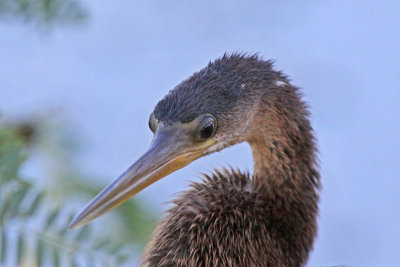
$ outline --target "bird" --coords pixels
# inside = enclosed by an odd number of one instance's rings
[[[252,172],[225,167],[204,175],[201,181],[194,182],[184,191],[178,194],[172,202],[172,206],[155,230],[143,256],[141,266],[256,266],[291,267],[303,266],[307,263],[317,232],[319,194],[321,186],[316,139],[311,125],[309,107],[305,102],[300,88],[292,85],[290,79],[281,71],[275,69],[273,61],[264,59],[257,54],[235,53],[224,53],[221,57],[209,62],[205,67],[171,89],[165,97],[158,102],[149,118],[149,127],[154,136],[149,149],[131,167],[96,196],[70,224],[69,228],[76,228],[111,210],[154,182],[202,157],[239,143],[246,142],[251,146],[254,168]]]

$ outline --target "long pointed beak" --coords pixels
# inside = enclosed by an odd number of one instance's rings
[[[158,131],[149,150],[124,173],[99,193],[74,220],[70,223],[69,228],[72,229],[84,225],[97,217],[113,209],[121,204],[137,193],[158,180],[179,169],[185,166],[203,155],[199,149],[194,149],[193,143],[187,138],[185,138],[186,134],[183,134],[181,129],[177,128],[167,130],[163,130]]]

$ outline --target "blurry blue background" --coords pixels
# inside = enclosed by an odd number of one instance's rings
[[[153,136],[147,126],[148,117],[155,105],[173,86],[227,51],[259,52],[264,58],[276,60],[275,66],[290,76],[294,84],[302,88],[313,115],[312,120],[319,143],[323,189],[321,193],[319,232],[308,266],[327,266],[343,264],[351,266],[400,266],[400,260],[400,137],[400,1],[204,1],[200,2],[120,1],[102,2],[90,0],[82,2],[89,12],[88,22],[80,27],[61,27],[42,33],[17,23],[0,23],[0,108],[5,117],[16,118],[42,112],[61,114],[78,135],[83,146],[76,160],[84,171],[94,177],[117,177],[146,150]],[[247,144],[242,144],[200,160],[160,181],[136,196],[144,201],[147,207],[162,214],[173,194],[186,188],[189,182],[200,178],[199,173],[227,164],[252,170],[251,152]],[[40,172],[40,167],[29,161],[24,170],[28,175]]]

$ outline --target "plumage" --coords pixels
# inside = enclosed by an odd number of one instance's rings
[[[256,56],[247,57],[243,55],[225,55],[172,90],[156,107],[155,111],[161,121],[178,120],[186,122],[205,112],[217,114],[221,121],[234,126],[230,130],[235,137],[226,140],[231,144],[244,140],[250,143],[253,153],[255,164],[254,177],[239,171],[224,169],[205,176],[202,182],[192,184],[189,190],[182,193],[173,201],[173,205],[156,231],[145,255],[143,265],[150,266],[302,266],[306,263],[317,229],[319,176],[316,161],[314,141],[306,107],[300,98],[299,89],[291,85],[285,76],[279,72],[273,71],[271,62],[261,60]],[[249,120],[250,126],[243,132],[243,121],[238,123],[239,117]],[[242,113],[231,112],[239,107],[243,108]],[[257,105],[257,111],[247,108]],[[239,131],[240,138],[234,133]]]
[[[148,151],[123,174],[100,193],[71,223],[71,228],[80,226],[116,207],[147,186],[199,158],[238,143],[246,142],[251,146],[254,163],[253,175],[232,169],[222,169],[204,177],[201,182],[194,183],[177,197],[153,236],[144,255],[142,266],[223,266],[254,267],[261,266],[286,267],[305,266],[317,231],[317,222],[320,181],[313,132],[309,119],[309,113],[298,88],[292,85],[287,77],[279,71],[274,70],[272,62],[263,60],[258,55],[225,54],[172,89],[156,106],[149,120],[149,126],[155,136]]]

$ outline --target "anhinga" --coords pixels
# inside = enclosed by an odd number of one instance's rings
[[[257,55],[225,54],[172,89],[156,106],[149,120],[149,126],[155,136],[148,151],[123,174],[100,193],[71,223],[71,228],[82,225],[111,210],[154,182],[204,156],[241,142],[248,142],[251,147],[254,160],[254,172],[252,176],[247,173],[229,169],[222,169],[204,177],[202,182],[193,184],[173,201],[173,206],[155,232],[144,256],[143,266],[305,266],[316,233],[320,182],[313,131],[308,118],[309,113],[298,89],[281,72],[273,70],[272,63],[261,59]]]

